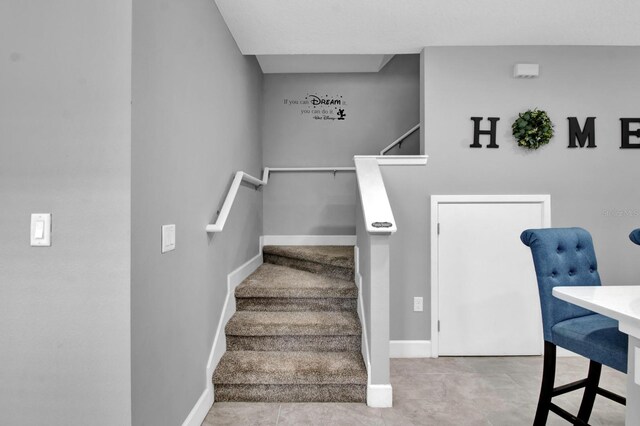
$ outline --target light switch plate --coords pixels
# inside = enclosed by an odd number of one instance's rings
[[[164,253],[175,250],[175,244],[176,224],[171,224],[169,225],[163,225],[162,227],[161,248],[161,252]]]
[[[30,240],[30,245],[36,247],[47,247],[51,246],[51,213],[38,213],[31,215]]]

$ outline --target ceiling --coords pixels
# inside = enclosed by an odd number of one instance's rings
[[[301,54],[334,55],[419,53],[423,46],[486,45],[640,45],[640,1],[634,0],[215,0],[242,54],[255,55],[284,55]]]
[[[394,55],[376,55],[372,54],[366,55],[352,55],[257,55],[256,57],[264,74],[275,73],[327,73],[374,72],[378,72],[392,59]]]

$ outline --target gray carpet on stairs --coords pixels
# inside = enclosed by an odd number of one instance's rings
[[[263,257],[265,262],[280,265],[313,273],[346,280],[353,280],[354,272],[353,247],[347,246],[265,246],[263,249]]]
[[[227,350],[217,367],[213,378],[216,401],[315,402],[366,402],[367,373],[361,354],[361,325],[356,311],[357,289],[353,281],[353,246],[265,246],[263,250],[264,264],[235,289],[237,310],[225,327]]]
[[[344,280],[268,263],[264,263],[250,276],[235,289],[235,297],[240,298],[260,297],[267,298],[357,298],[357,288],[352,280]]]

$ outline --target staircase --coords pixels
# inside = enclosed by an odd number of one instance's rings
[[[237,287],[235,293],[237,310],[225,327],[227,349],[214,373],[215,401],[310,402],[366,402],[367,375],[361,352],[361,327],[356,310],[357,290],[353,280],[354,274],[353,246],[264,246],[263,251],[264,264]]]

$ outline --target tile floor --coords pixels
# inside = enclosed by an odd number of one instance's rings
[[[536,406],[542,369],[542,357],[444,357],[436,359],[391,359],[391,381],[393,388],[393,408],[384,409],[370,408],[363,404],[325,403],[215,403],[202,426],[217,425],[431,425],[437,426],[489,425],[519,426],[531,425]],[[609,426],[624,425],[624,407],[598,396],[590,422],[594,426]],[[559,358],[557,384],[585,378],[589,361],[578,357]],[[600,386],[620,394],[625,395],[625,375],[604,366]],[[554,399],[557,404],[577,414],[582,392],[575,392]],[[569,425],[551,412],[547,425]]]

